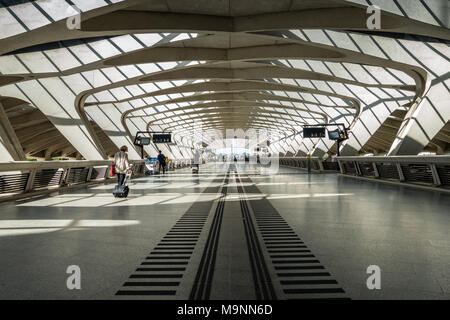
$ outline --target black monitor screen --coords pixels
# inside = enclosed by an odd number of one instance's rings
[[[325,138],[326,136],[326,131],[324,127],[307,127],[303,129],[303,137],[306,138]]]
[[[153,134],[153,142],[156,143],[171,143],[171,134]]]
[[[140,144],[143,145],[149,145],[151,141],[151,139],[147,137],[141,137],[139,140]]]
[[[334,130],[336,131],[328,131],[329,139],[332,140],[336,140],[340,139],[340,131],[338,130]]]

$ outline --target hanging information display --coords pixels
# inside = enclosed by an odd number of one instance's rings
[[[304,128],[303,129],[303,138],[325,138],[326,136],[326,131],[325,127],[306,127]]]
[[[171,134],[153,134],[153,143],[171,143]]]

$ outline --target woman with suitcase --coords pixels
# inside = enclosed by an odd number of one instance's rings
[[[131,166],[128,159],[128,153],[127,155],[128,150],[127,146],[122,146],[119,152],[116,153],[114,157],[115,173],[117,174],[118,180],[118,184],[115,188],[113,194],[117,197],[126,197],[128,194],[128,187],[124,185],[126,175],[131,173]]]

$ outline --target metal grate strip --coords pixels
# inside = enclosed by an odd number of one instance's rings
[[[147,299],[174,299],[180,284],[198,241],[199,236],[205,225],[210,211],[214,201],[207,201],[209,202],[194,203],[160,241],[156,247],[151,251],[141,264],[123,285],[123,288],[116,292],[116,296],[126,296],[135,298],[139,297]],[[218,193],[219,187],[208,187],[202,193]],[[143,281],[143,279],[148,279],[148,281]]]
[[[258,227],[265,249],[268,253],[268,258],[275,271],[285,299],[340,299],[345,298],[345,291],[341,288],[336,280],[332,278],[330,274],[315,256],[307,247],[301,239],[272,205],[269,200],[264,198],[250,201],[257,227]],[[241,181],[251,185],[244,185],[244,190],[248,193],[261,193],[258,187],[253,184],[250,178],[242,178]],[[275,224],[283,224],[282,230],[269,231]]]

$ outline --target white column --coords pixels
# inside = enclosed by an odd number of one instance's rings
[[[450,80],[445,81],[447,89],[443,83],[439,83],[431,88],[427,95],[418,106],[416,110],[413,110],[407,114],[400,131],[389,152],[389,155],[416,155],[421,152],[424,148],[445,125],[450,119],[450,94],[447,88],[450,87]]]

